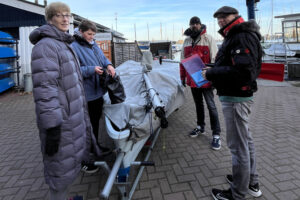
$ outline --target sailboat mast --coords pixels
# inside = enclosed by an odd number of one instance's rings
[[[272,12],[271,10],[272,15],[271,22],[271,37],[273,37],[273,9],[274,11],[273,6],[273,0],[271,0],[272,6],[271,4]]]
[[[147,22],[147,24],[148,36],[148,41],[150,41],[149,38],[149,26]]]
[[[160,21],[160,29],[161,39],[162,41],[162,23]]]
[[[134,24],[134,28],[135,36],[135,41],[137,41],[136,38],[136,24]]]
[[[115,13],[115,17],[116,25],[116,32],[117,30],[117,13]]]
[[[174,36],[174,23],[173,26],[173,41],[175,41]]]

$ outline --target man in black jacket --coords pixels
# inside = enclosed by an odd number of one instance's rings
[[[262,49],[260,43],[261,36],[259,32],[259,27],[255,21],[244,22],[243,18],[238,15],[238,11],[234,8],[225,6],[217,10],[213,16],[217,18],[220,28],[219,32],[224,38],[223,43],[217,55],[214,67],[203,71],[202,75],[208,80],[211,81],[216,88],[221,102],[226,125],[226,135],[227,143],[232,155],[232,175],[227,175],[227,180],[230,184],[231,188],[227,190],[212,189],[212,194],[214,199],[244,199],[247,192],[256,197],[262,196],[262,192],[259,188],[258,177],[256,170],[256,159],[253,139],[248,126],[249,117],[251,112],[251,107],[253,103],[253,94],[257,89],[256,79],[260,71],[262,55]]]

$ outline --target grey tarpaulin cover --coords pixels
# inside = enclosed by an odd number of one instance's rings
[[[158,129],[160,125],[160,120],[155,115],[153,109],[148,112],[147,113],[145,107],[147,103],[147,92],[149,88],[146,88],[143,74],[146,73],[152,85],[152,89],[159,93],[159,97],[161,100],[166,112],[166,116],[170,115],[173,111],[181,106],[185,100],[184,89],[181,84],[179,74],[179,63],[163,62],[161,66],[158,61],[154,61],[152,65],[152,70],[148,72],[145,72],[145,66],[138,62],[132,61],[130,60],[117,67],[116,71],[119,75],[124,86],[126,95],[126,99],[123,103],[117,104],[110,104],[108,95],[105,95],[104,114],[121,130],[132,126],[132,133],[129,139],[138,139],[150,134],[152,130]]]

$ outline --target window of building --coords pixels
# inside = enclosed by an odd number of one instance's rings
[[[297,42],[300,42],[300,21],[298,21],[297,24],[297,34],[298,38]]]
[[[296,21],[290,21],[288,22],[284,22],[284,36],[285,42],[297,42],[297,32]]]

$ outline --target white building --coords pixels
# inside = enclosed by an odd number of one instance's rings
[[[287,43],[290,49],[296,51],[299,56],[300,52],[300,13],[294,13],[296,14],[291,14],[285,15],[275,16],[275,18],[281,18],[282,20],[282,24],[283,42],[286,43]]]

